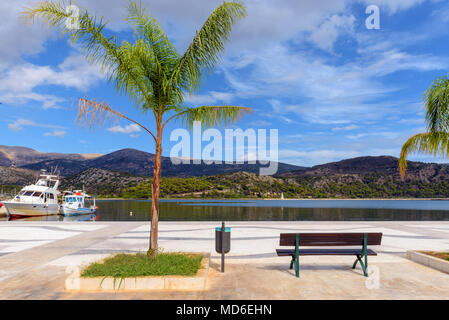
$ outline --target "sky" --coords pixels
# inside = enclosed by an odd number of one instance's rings
[[[220,64],[212,74],[208,76],[197,96],[185,96],[185,106],[220,105],[248,106],[255,111],[230,128],[277,129],[279,133],[279,161],[304,166],[311,166],[354,157],[384,155],[399,156],[401,146],[410,136],[425,131],[423,93],[435,78],[449,74],[449,1],[437,0],[272,0],[246,0],[248,16],[235,25]],[[81,97],[106,102],[113,108],[153,129],[155,120],[148,114],[144,114],[125,96],[118,94],[98,67],[89,65],[80,50],[57,32],[42,24],[26,24],[20,14],[23,8],[37,2],[16,0],[0,2],[0,137],[0,145],[23,146],[46,152],[81,153],[107,153],[128,147],[154,153],[155,146],[152,136],[125,120],[91,130],[79,126],[75,123],[77,99]],[[183,53],[208,16],[223,1],[209,0],[144,0],[143,5],[158,21],[179,52]],[[132,29],[124,22],[128,0],[77,0],[76,5],[108,20],[106,34],[116,35],[119,40],[133,41]],[[368,16],[366,9],[370,4],[380,7],[380,29],[367,29],[365,23]],[[174,143],[169,140],[172,130],[182,127],[178,122],[168,125],[163,138],[163,155],[168,156]],[[430,162],[447,162],[444,159],[415,155],[409,159]]]

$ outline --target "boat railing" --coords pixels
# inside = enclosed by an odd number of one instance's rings
[[[23,200],[25,199],[21,198],[25,196],[17,195],[13,197],[12,201],[17,202],[21,202],[29,204],[46,204],[50,202],[52,200],[56,200],[57,202],[57,199],[46,199],[46,200],[40,197],[26,196],[27,197],[26,201]]]

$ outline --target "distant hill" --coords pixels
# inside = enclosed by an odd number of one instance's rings
[[[18,167],[45,161],[60,159],[76,161],[84,161],[88,159],[93,159],[97,157],[101,156],[101,154],[74,154],[52,153],[45,153],[37,151],[33,149],[24,147],[16,146],[8,146],[0,145],[0,166],[9,166],[14,165]]]
[[[343,175],[361,175],[374,173],[389,176],[395,179],[400,179],[398,164],[398,158],[390,156],[367,156],[365,157],[360,157],[319,165],[301,170],[295,170],[278,174],[279,177],[287,178],[300,177],[313,177]],[[449,179],[449,164],[427,163],[408,161],[407,164],[408,165],[405,180],[416,180],[425,182],[429,182],[442,179]]]
[[[122,172],[117,172],[95,168],[91,168],[82,172],[63,179],[61,185],[61,190],[80,190],[84,187],[87,192],[98,195],[101,194],[106,195],[119,193],[122,189],[134,186],[145,181],[149,181],[151,178],[143,176],[140,176]]]
[[[39,172],[26,169],[5,167],[0,166],[0,185],[25,185],[36,182]]]
[[[364,157],[361,157],[343,160],[337,162],[333,162],[308,168],[301,172],[294,171],[287,174],[289,176],[297,174],[304,175],[313,175],[317,176],[321,175],[338,174],[358,174],[372,172],[377,172],[387,174],[395,174],[398,170],[398,159],[391,156],[368,156]]]
[[[411,198],[449,198],[449,164],[426,163],[409,161],[405,180],[400,177],[397,158],[389,156],[379,156],[377,157],[360,157],[316,166],[302,170],[280,173],[277,177],[288,181],[292,181],[304,187],[309,197],[318,198],[336,197],[353,198]]]
[[[134,149],[123,149],[93,159],[81,160],[70,157],[55,159],[51,159],[20,166],[23,168],[34,170],[58,168],[62,175],[67,176],[79,173],[90,168],[97,168],[111,171],[126,172],[139,175],[152,176],[154,164],[154,154]],[[213,175],[238,171],[244,171],[258,173],[261,166],[260,164],[226,164],[220,165],[214,164],[208,165],[204,163],[198,164],[186,164],[174,165],[169,157],[162,157],[162,175],[172,177],[176,176],[181,177],[209,175]],[[282,163],[278,163],[278,173],[294,170],[301,170],[303,167]]]

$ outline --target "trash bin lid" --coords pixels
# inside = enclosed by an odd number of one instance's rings
[[[231,230],[231,228],[229,227],[225,227],[225,232],[230,232]],[[222,227],[217,227],[216,230],[217,231],[221,232],[222,231]]]

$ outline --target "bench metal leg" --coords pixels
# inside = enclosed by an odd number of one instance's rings
[[[299,234],[296,234],[295,249],[295,271],[296,277],[300,278],[299,271]]]
[[[368,267],[368,261],[367,257],[368,255],[367,248],[368,240],[367,242],[368,237],[367,233],[364,233],[363,241],[362,246],[362,251],[361,255],[356,255],[357,259],[354,263],[353,265],[353,269],[355,269],[357,262],[359,262],[361,266],[365,277],[368,277],[367,269]],[[365,263],[362,262],[362,258],[364,258],[365,262]]]
[[[296,277],[300,278],[298,277],[300,277],[299,270],[299,259],[295,259],[295,271]]]
[[[293,269],[293,265],[295,267],[295,271],[296,277],[300,278],[299,277],[299,259],[296,259],[295,254],[294,256],[293,254],[292,259],[290,263],[290,270]]]
[[[366,253],[365,255],[365,268],[367,271],[368,267],[368,259]],[[367,274],[364,275],[367,276]]]
[[[358,261],[360,261],[358,259],[358,255],[357,258],[354,263],[352,267],[352,269],[355,269]]]
[[[354,263],[352,269],[355,269],[357,264],[357,262],[359,262],[363,271],[365,277],[368,277],[367,269],[368,263],[367,259],[367,255],[362,256],[360,255],[356,255],[357,259]],[[365,262],[364,264],[362,260],[363,256],[365,258]]]

